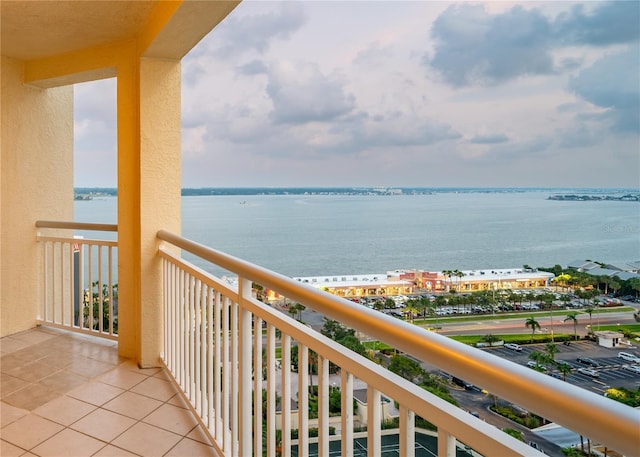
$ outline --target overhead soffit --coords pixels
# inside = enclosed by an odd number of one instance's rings
[[[146,23],[156,1],[134,0],[89,1],[85,0],[65,1],[22,1],[2,0],[0,4],[1,24],[1,39],[2,55],[22,60],[37,59],[133,38]]]

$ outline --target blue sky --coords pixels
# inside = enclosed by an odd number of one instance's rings
[[[245,0],[183,60],[182,187],[311,186],[481,186],[640,187],[640,1],[593,2],[494,2],[306,1],[274,2]],[[75,145],[75,184],[79,186],[116,186],[115,117],[115,80],[76,85]]]

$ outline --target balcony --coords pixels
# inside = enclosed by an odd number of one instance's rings
[[[400,456],[422,456],[417,445],[421,435],[433,436],[437,455],[539,455],[536,450],[329,339],[255,298],[254,285],[262,286],[426,362],[474,384],[625,455],[633,455],[640,446],[640,415],[634,409],[350,302],[165,231],[159,231],[157,259],[162,266],[162,367],[145,369],[118,357],[113,285],[113,242],[40,234],[43,291],[38,328],[2,339],[2,455],[20,455],[28,450],[37,455],[127,455],[123,451],[139,455],[327,455],[337,449],[343,455],[355,455],[354,443],[365,443],[369,455],[380,456],[386,433],[381,428],[384,408],[367,408],[363,418],[353,413],[354,390],[365,385],[367,405],[381,404],[385,400],[397,407],[397,446]],[[180,253],[187,253],[231,272],[238,280],[231,282],[216,278],[185,260]],[[330,391],[339,387],[342,414],[337,418],[329,414]],[[310,381],[317,387],[318,419],[309,417]],[[40,230],[80,228],[77,224],[40,222]],[[82,274],[73,275],[73,251],[82,252]],[[416,416],[427,419],[437,430],[428,432],[416,426]],[[304,430],[317,427],[318,436],[312,438],[303,433],[291,434],[291,430]],[[298,351],[298,373],[292,372],[291,351]],[[98,293],[77,300],[95,283]],[[317,375],[310,376],[309,365],[317,366]],[[331,376],[330,365],[340,368]]]
[[[56,456],[123,456],[127,455],[166,456],[205,456],[216,455],[206,435],[167,373],[162,368],[140,369],[135,363],[118,357],[117,342],[48,327],[40,327],[0,339],[1,371],[1,407],[0,454],[4,457],[27,455]]]

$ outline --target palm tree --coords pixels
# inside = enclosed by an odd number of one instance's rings
[[[525,323],[525,327],[530,328],[532,329],[531,342],[533,342],[533,338],[536,330],[539,330],[541,327],[538,321],[537,322],[533,316],[531,316],[531,317],[527,319]]]
[[[457,286],[456,290],[460,291],[460,278],[464,277],[464,273],[456,269],[452,273],[452,275],[457,277],[458,279],[458,286]]]
[[[529,354],[528,358],[536,363],[536,364],[533,368],[538,371],[544,371],[544,366],[548,361],[548,356],[545,354],[535,350]]]
[[[558,364],[557,362],[557,367],[558,371],[562,374],[563,378],[563,381],[566,381],[566,376],[572,372],[572,368],[570,364],[565,362],[559,362]]]
[[[554,343],[547,343],[545,347],[546,354],[548,354],[549,358],[552,363],[555,363],[555,356],[559,351],[557,347]]]
[[[593,333],[592,324],[592,313],[594,312],[594,308],[592,306],[588,306],[584,311],[589,314],[589,333]]]
[[[427,313],[430,307],[431,303],[427,298],[422,298],[418,300],[416,300],[415,306],[421,314],[423,319],[427,318]]]
[[[574,340],[577,340],[577,330],[576,332],[577,324],[577,317],[576,319],[577,313],[573,312],[571,313],[569,313],[564,320],[564,322],[571,321],[573,322],[574,330]]]
[[[414,316],[418,314],[418,310],[413,304],[409,304],[405,307],[404,312],[405,316],[407,320],[413,322],[413,320]]]
[[[555,297],[555,296],[549,293],[545,293],[540,296],[540,298],[545,304],[549,312],[550,323],[551,327],[551,336],[552,342],[554,341],[553,326],[553,313],[552,315],[553,301]]]
[[[449,280],[449,287],[447,288],[447,292],[450,288],[450,279],[453,273],[453,271],[451,270],[442,270],[442,272],[443,276]]]
[[[438,319],[439,317],[438,308],[447,305],[448,301],[446,297],[442,295],[439,295],[435,298],[434,303],[436,310],[436,325],[438,325]]]
[[[493,343],[495,343],[500,340],[498,336],[491,334],[486,334],[480,339],[484,342],[489,343],[490,346],[493,346]]]

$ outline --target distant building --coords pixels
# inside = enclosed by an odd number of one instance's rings
[[[603,347],[610,348],[614,348],[618,347],[621,343],[624,336],[622,333],[615,332],[611,331],[596,331],[595,334],[598,339],[598,344]]]
[[[363,389],[353,389],[353,396],[356,403],[356,411],[354,415],[354,420],[357,425],[362,426],[367,426],[368,408],[369,407],[368,403],[367,388]],[[387,422],[399,416],[399,412],[395,406],[392,400],[381,394],[380,399],[380,417],[383,422]]]
[[[576,260],[569,263],[566,268],[576,269],[574,270],[596,276],[607,276],[611,277],[616,276],[622,280],[626,280],[634,278],[640,278],[640,261],[638,261],[627,263],[611,263],[603,264],[585,260]]]
[[[549,287],[555,274],[534,269],[512,268],[504,269],[470,270],[460,271],[456,273],[434,272],[412,269],[399,269],[377,274],[334,275],[293,278],[298,281],[320,289],[335,295],[350,299],[364,297],[409,295],[421,292],[448,292],[454,290],[463,293],[486,290],[521,289],[532,289]],[[271,291],[266,291],[268,300],[275,300],[281,297]]]

